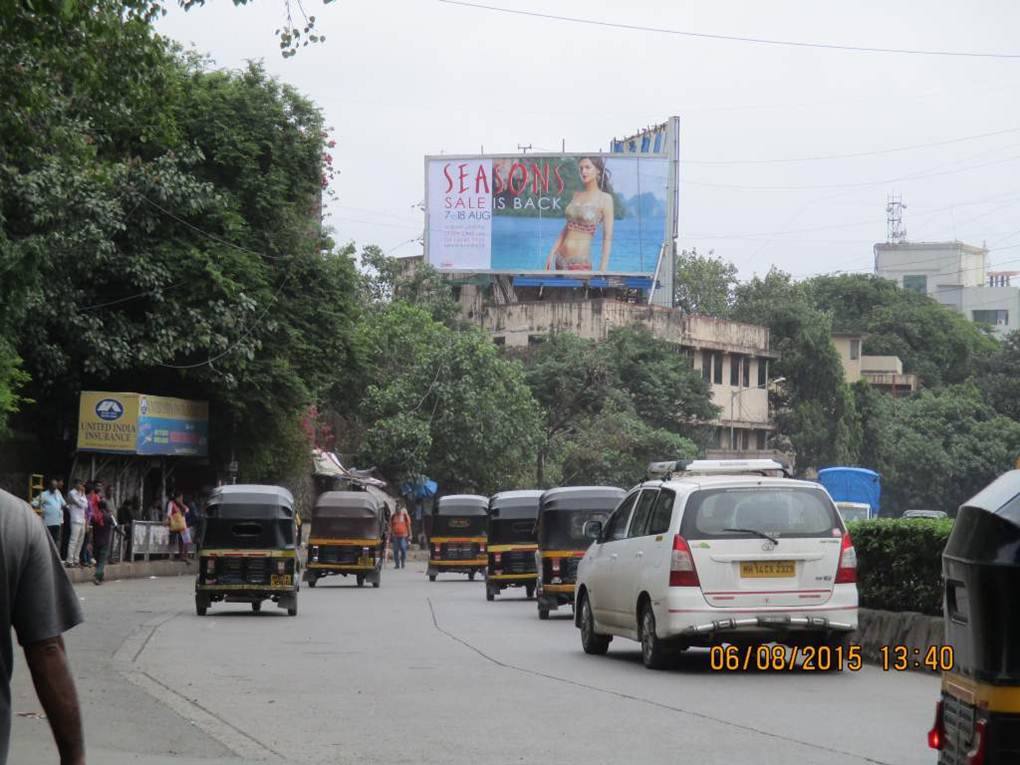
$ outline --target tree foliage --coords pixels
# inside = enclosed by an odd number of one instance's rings
[[[724,318],[730,314],[738,281],[736,267],[731,263],[714,256],[714,251],[710,250],[707,256],[699,254],[696,248],[678,252],[675,261],[674,290],[675,305],[686,313],[707,315]]]
[[[368,358],[363,397],[357,412],[366,426],[360,452],[361,460],[378,466],[390,478],[400,482],[427,474],[442,486],[444,493],[463,491],[490,493],[516,485],[523,469],[533,464],[540,425],[539,412],[518,362],[502,358],[490,340],[479,329],[454,330],[434,320],[424,309],[398,301],[377,309],[359,328],[359,340]]]

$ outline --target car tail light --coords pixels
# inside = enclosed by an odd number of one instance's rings
[[[835,580],[835,584],[840,584],[855,583],[857,576],[857,559],[856,552],[849,533],[843,533],[839,562]]]
[[[282,559],[278,559],[276,563],[276,569],[278,574],[283,574],[286,570],[286,561]]]
[[[937,750],[942,750],[944,746],[945,738],[943,715],[943,701],[937,702],[935,720],[933,726],[928,733],[928,744],[929,748]]]
[[[670,586],[700,586],[699,580],[691,550],[687,542],[680,534],[676,534],[674,538],[671,561],[670,580]]]
[[[986,729],[987,721],[984,719],[979,719],[975,724],[973,742],[973,747],[966,755],[966,761],[967,765],[984,765],[987,743]]]
[[[559,574],[561,567],[560,558],[553,558],[551,562],[552,570],[553,574]]]

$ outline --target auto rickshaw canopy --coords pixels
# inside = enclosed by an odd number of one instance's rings
[[[489,512],[493,519],[500,519],[507,520],[514,519],[537,518],[543,492],[539,490],[515,490],[497,493],[489,499]]]
[[[210,494],[206,507],[206,517],[212,518],[255,519],[294,519],[294,500],[290,491],[283,487],[272,485],[244,484],[219,486]]]
[[[439,499],[435,511],[436,515],[467,516],[488,516],[489,498],[478,495],[448,495]]]

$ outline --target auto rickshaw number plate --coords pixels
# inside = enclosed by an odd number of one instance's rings
[[[271,586],[288,585],[292,585],[292,579],[291,575],[287,574],[288,575],[271,575]]]
[[[362,556],[357,559],[357,566],[371,566],[372,562],[371,558],[367,556]]]
[[[795,561],[741,561],[740,566],[740,574],[742,578],[789,578],[795,576]]]

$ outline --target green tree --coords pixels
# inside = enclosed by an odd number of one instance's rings
[[[983,360],[979,366],[976,382],[984,392],[990,404],[997,412],[1014,420],[1020,421],[1020,332],[1013,332],[1008,335],[997,349]]]
[[[730,314],[738,281],[736,265],[714,256],[714,251],[710,250],[707,256],[699,254],[695,247],[690,250],[681,250],[675,258],[674,297],[675,305],[686,313],[706,315],[725,318]]]
[[[862,464],[881,473],[883,478],[883,505],[898,513],[911,508],[937,509],[951,512],[1004,471],[1010,469],[1020,452],[1020,423],[999,414],[983,400],[980,390],[973,383],[936,390],[925,390],[908,399],[892,399],[858,389],[864,428],[870,440],[863,452]]]
[[[733,315],[736,320],[767,325],[770,330],[770,347],[781,355],[772,365],[772,376],[786,378],[781,388],[773,395],[780,435],[788,439],[797,453],[798,469],[850,463],[855,460],[861,443],[860,426],[853,399],[845,383],[842,364],[831,338],[832,326],[829,316],[813,306],[810,292],[803,283],[795,283],[788,274],[774,269],[766,277],[754,279],[737,287]]]
[[[436,320],[449,326],[459,326],[459,308],[450,285],[434,267],[424,262],[386,256],[379,247],[371,245],[364,248],[361,253],[363,301],[379,305],[394,301],[402,301],[423,308]]]
[[[359,327],[360,342],[366,353],[365,393],[356,413],[366,425],[360,458],[378,466],[397,483],[425,474],[437,480],[444,492],[467,491],[490,493],[520,484],[524,472],[533,464],[541,427],[538,408],[528,388],[519,362],[502,358],[489,339],[478,329],[453,330],[434,320],[424,309],[398,301],[374,311]]]

